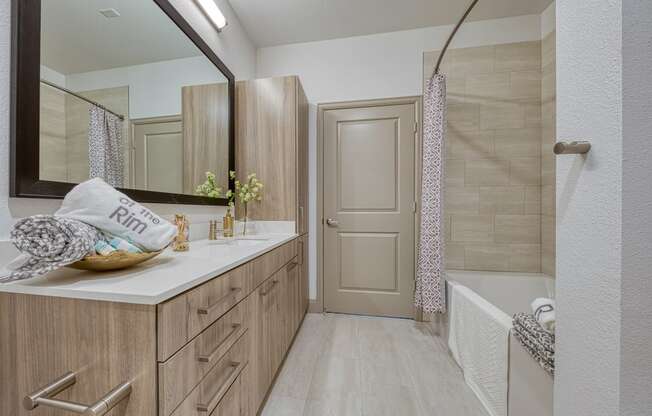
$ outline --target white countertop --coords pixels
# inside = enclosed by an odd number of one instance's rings
[[[138,266],[120,271],[99,273],[65,268],[35,278],[0,285],[0,292],[4,292],[129,303],[154,305],[160,303],[232,269],[297,237],[297,234],[257,234],[241,238],[213,241],[205,240],[193,241],[188,252],[177,253],[169,249],[155,258]]]

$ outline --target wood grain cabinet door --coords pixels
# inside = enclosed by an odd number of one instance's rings
[[[156,315],[154,306],[129,304],[13,294],[0,294],[0,330],[2,334],[0,345],[0,416],[70,416],[69,412],[40,406],[31,412],[23,408],[22,401],[25,396],[57,379],[68,372],[76,373],[76,382],[54,398],[88,405],[93,404],[117,386],[125,382],[132,382],[131,396],[121,402],[110,412],[110,416],[157,416],[156,373]]]
[[[309,235],[305,234],[299,238],[298,243],[299,271],[300,312],[300,316],[299,320],[301,321],[309,308],[309,261],[308,263],[309,255]]]

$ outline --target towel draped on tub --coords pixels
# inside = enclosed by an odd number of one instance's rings
[[[453,356],[462,369],[466,383],[473,391],[491,416],[507,416],[509,335],[512,324],[508,315],[465,286],[452,283],[452,288],[449,308],[450,314],[449,347]]]

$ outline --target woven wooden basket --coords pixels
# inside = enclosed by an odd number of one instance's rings
[[[144,253],[130,253],[122,251],[117,251],[107,256],[95,255],[90,255],[79,261],[67,266],[76,269],[94,271],[100,272],[124,269],[142,263],[159,255],[163,250],[160,251]]]

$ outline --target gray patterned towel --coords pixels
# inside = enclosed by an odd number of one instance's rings
[[[554,359],[555,351],[555,338],[554,334],[544,329],[532,314],[518,313],[513,318],[513,335],[519,342],[538,363],[543,368],[552,375],[554,375],[555,363]]]
[[[0,278],[0,283],[31,278],[51,271],[80,260],[93,251],[96,243],[101,237],[97,229],[77,220],[62,217],[45,215],[38,215],[22,219],[16,223],[11,233],[12,242],[22,254],[9,267],[12,271],[8,277]]]

